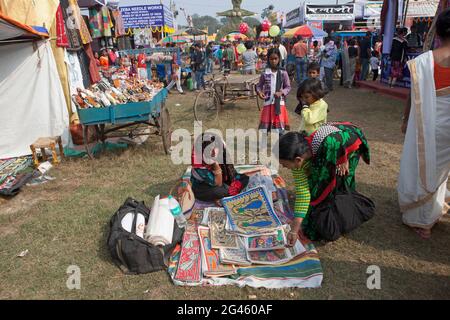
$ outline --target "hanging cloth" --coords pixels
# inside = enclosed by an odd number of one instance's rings
[[[77,52],[80,64],[81,71],[83,79],[82,78],[85,88],[88,88],[92,84],[90,72],[90,60],[85,50],[81,50]]]
[[[77,27],[78,27],[81,38],[83,44],[91,43],[92,39],[88,28],[83,18],[82,17],[80,9],[78,5],[77,0],[69,0],[69,3],[70,7],[74,14],[74,18],[76,22]]]
[[[102,8],[102,12],[103,30],[103,36],[106,37],[112,37],[112,26],[113,26],[111,18],[108,7],[107,6],[103,6]]]
[[[99,7],[91,7],[89,10],[89,21],[90,21],[89,25],[93,39],[102,37],[102,30],[103,26],[102,19],[101,10],[100,12]]]
[[[126,31],[125,31],[123,18],[121,13],[120,10],[115,10],[111,12],[115,22],[115,36],[118,37],[124,36],[126,35]]]
[[[91,45],[92,44],[86,44],[84,47],[87,57],[88,55],[89,61],[89,70],[90,78],[92,83],[96,83],[100,81],[101,80],[99,68],[96,62],[93,51]]]
[[[74,51],[78,51],[82,48],[82,44],[79,32],[79,28],[74,13],[73,8],[71,8],[69,4],[69,0],[61,0],[61,6],[66,26],[66,30],[69,41],[69,45],[68,50]]]
[[[69,47],[69,43],[66,31],[66,28],[63,14],[62,10],[61,5],[59,5],[56,14],[56,32],[57,36],[56,45],[59,47],[61,47],[65,48]]]

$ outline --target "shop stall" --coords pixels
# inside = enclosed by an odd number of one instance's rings
[[[381,68],[381,82],[388,85],[391,71],[390,53],[395,30],[397,26],[403,26],[409,28],[409,33],[407,37],[408,43],[408,49],[405,60],[408,61],[414,59],[423,53],[423,49],[426,37],[432,24],[432,20],[435,16],[439,5],[439,0],[416,0],[414,1],[393,1],[391,2],[385,1],[383,8],[384,12],[382,21],[384,32],[383,52]],[[410,71],[405,63],[403,70],[403,74],[402,78],[397,80],[396,86],[410,88]]]

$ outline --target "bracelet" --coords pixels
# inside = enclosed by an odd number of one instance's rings
[[[214,176],[215,175],[219,175],[222,174],[222,170],[216,170],[218,171],[213,171]]]
[[[293,234],[298,235],[298,232],[294,232],[290,231],[289,234]]]

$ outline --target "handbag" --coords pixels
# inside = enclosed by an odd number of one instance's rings
[[[334,192],[334,196],[327,201],[322,202],[318,206],[314,207],[311,213],[311,219],[317,232],[321,238],[330,241],[336,241],[341,235],[349,233],[357,228],[363,223],[371,219],[375,213],[375,205],[373,201],[367,197],[355,191],[351,191],[347,184],[342,177],[337,177],[337,186]]]

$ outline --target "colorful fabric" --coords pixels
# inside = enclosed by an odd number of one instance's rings
[[[102,31],[103,23],[101,11],[96,7],[91,7],[89,10],[89,25],[92,36],[92,38],[101,38],[102,36]]]
[[[311,195],[310,194],[308,180],[307,171],[309,168],[309,161],[301,168],[292,170],[293,175],[294,179],[295,189],[295,203],[294,216],[297,218],[305,218],[309,208]]]
[[[302,123],[300,128],[300,132],[301,131],[305,130],[309,136],[311,134],[321,126],[327,122],[328,104],[322,99],[315,102],[308,107],[307,108],[303,108],[301,113],[302,117]]]

